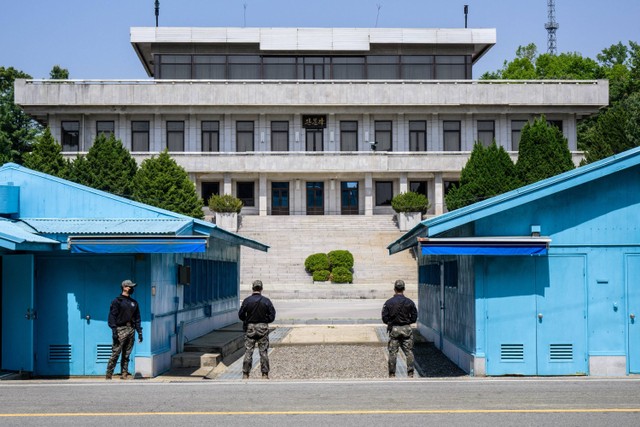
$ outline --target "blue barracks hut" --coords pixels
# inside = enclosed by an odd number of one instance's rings
[[[387,247],[390,254],[411,248],[416,252],[419,278],[418,329],[461,368],[474,375],[617,375],[640,374],[640,276],[640,147],[615,156],[424,221]]]
[[[169,369],[172,357],[180,347],[180,337],[196,338],[212,330],[236,322],[239,299],[240,246],[244,246],[267,252],[268,246],[224,230],[210,223],[133,201],[25,168],[8,162],[0,168],[1,339],[1,369],[28,372],[38,376],[81,376],[104,375],[111,350],[111,332],[107,324],[110,301],[121,292],[120,283],[129,278],[138,284],[134,297],[140,302],[144,341],[134,345],[129,371],[145,377],[155,376]]]

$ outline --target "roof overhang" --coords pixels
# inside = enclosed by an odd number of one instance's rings
[[[458,255],[481,256],[513,256],[536,255],[547,255],[550,241],[552,240],[548,237],[506,237],[501,236],[497,237],[477,237],[455,238],[418,238],[417,241],[422,255]]]
[[[116,237],[112,236],[70,236],[68,239],[68,246],[71,253],[98,253],[102,254],[121,253],[198,253],[205,252],[208,245],[208,236],[120,236]]]

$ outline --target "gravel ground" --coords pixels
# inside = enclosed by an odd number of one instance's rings
[[[321,345],[275,346],[269,356],[271,368],[270,377],[274,379],[367,379],[388,378],[386,342],[375,345],[325,344]],[[414,351],[417,376],[422,377],[456,377],[468,375],[447,358],[431,343],[426,341],[416,332]],[[251,373],[252,378],[260,378],[259,363],[256,363]],[[404,357],[400,349],[399,358]]]

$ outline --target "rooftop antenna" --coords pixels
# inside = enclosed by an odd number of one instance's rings
[[[375,26],[377,29],[378,25],[378,20],[380,12],[380,10],[382,6],[381,4],[376,4],[377,8],[377,13]]]
[[[155,26],[158,27],[159,9],[159,0],[155,0]]]
[[[247,3],[245,3],[243,4],[244,10],[244,20],[243,27],[246,27],[246,15]]]
[[[555,0],[547,0],[548,12],[548,22],[544,25],[548,33],[547,52],[552,55],[556,55],[556,31],[559,27],[559,25],[555,19]]]
[[[464,28],[467,28],[468,16],[468,5],[464,5],[464,9],[465,21]]]

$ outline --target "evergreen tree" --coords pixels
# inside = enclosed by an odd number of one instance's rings
[[[50,79],[66,80],[69,79],[69,73],[68,69],[62,68],[58,65],[55,65],[50,72]]]
[[[479,143],[476,143],[469,159],[462,171],[459,185],[451,189],[446,196],[445,200],[448,210],[454,210],[474,203],[512,190],[520,186],[520,182],[517,177],[515,167],[509,155],[502,147],[498,147],[494,141],[488,148]]]
[[[133,197],[137,201],[168,210],[201,219],[203,218],[203,200],[197,196],[195,185],[190,180],[186,171],[170,157],[166,149],[158,157],[154,156],[142,162],[141,166],[135,177]]]
[[[104,134],[99,134],[85,157],[80,156],[74,161],[69,174],[69,179],[87,186],[125,197],[131,197],[133,193],[133,180],[137,170],[137,165],[129,151],[125,149],[121,142],[111,135],[107,138]]]
[[[547,124],[544,115],[535,119],[533,123],[527,123],[523,129],[521,135],[518,158],[516,165],[517,174],[523,185],[530,184],[562,173],[574,169],[571,153],[568,148],[568,143],[558,127]]]
[[[62,154],[62,147],[53,137],[49,128],[45,128],[44,134],[39,135],[32,147],[32,151],[24,154],[23,158],[24,164],[28,168],[49,174],[55,176],[66,178],[67,163]]]

